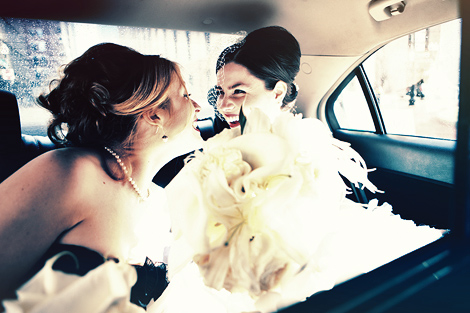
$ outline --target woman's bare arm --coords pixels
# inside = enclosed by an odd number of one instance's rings
[[[75,182],[76,178],[68,163],[64,161],[64,154],[53,151],[34,159],[0,184],[0,278],[0,299],[10,294],[24,281],[24,276],[40,258],[59,235],[65,230],[79,223],[84,217],[84,213],[77,207],[78,189],[79,184]]]

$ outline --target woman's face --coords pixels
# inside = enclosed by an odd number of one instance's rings
[[[169,88],[169,101],[160,108],[160,117],[162,118],[163,130],[164,134],[169,138],[173,138],[187,128],[191,128],[197,131],[196,124],[197,118],[196,114],[200,111],[200,106],[194,101],[190,99],[184,83],[175,77],[172,82]]]
[[[251,74],[247,68],[239,64],[231,62],[227,64],[217,72],[217,84],[216,89],[219,95],[217,101],[217,110],[221,113],[232,128],[240,125],[239,120],[239,113],[242,106],[245,114],[252,108],[257,107],[270,117],[276,116],[280,111],[281,102],[277,96],[275,91],[266,89],[264,81]]]

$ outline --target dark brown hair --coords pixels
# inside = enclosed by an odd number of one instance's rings
[[[168,90],[175,73],[182,82],[181,74],[178,67],[175,63],[155,55],[143,55],[130,48],[110,43],[103,43],[91,47],[82,55],[65,66],[62,79],[51,81],[51,90],[49,94],[41,95],[38,99],[39,104],[50,111],[53,115],[53,119],[48,128],[48,136],[57,144],[64,146],[70,145],[77,146],[99,147],[106,146],[121,146],[125,147],[131,145],[137,122],[142,113],[156,108],[168,101]]]
[[[278,81],[284,81],[289,87],[283,102],[282,107],[286,107],[297,98],[298,91],[294,82],[295,78],[299,71],[301,54],[300,45],[294,36],[284,28],[279,26],[272,26],[258,29],[249,33],[242,41],[227,48],[221,53],[217,62],[216,73],[227,63],[234,62],[247,68],[251,74],[265,82],[265,88],[272,91]]]

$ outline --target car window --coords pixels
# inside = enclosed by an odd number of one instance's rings
[[[356,130],[375,131],[375,127],[368,107],[364,92],[363,92],[357,77],[355,75],[339,95],[334,106],[334,114],[340,125],[344,128],[352,129]]]
[[[224,48],[237,40],[241,36],[236,34],[224,34],[165,29],[117,26],[38,20],[3,18],[0,21],[0,89],[10,91],[16,95],[19,103],[22,128],[23,134],[38,135],[46,135],[47,124],[50,119],[49,113],[36,104],[36,96],[48,90],[48,85],[51,80],[59,77],[58,72],[59,67],[69,62],[80,55],[91,46],[104,42],[110,42],[128,46],[144,54],[157,54],[174,61],[181,65],[192,98],[201,105],[202,110],[198,117],[203,118],[214,116],[213,108],[206,101],[207,92],[215,82],[215,66],[218,55]]]
[[[456,139],[456,124],[458,117],[459,74],[460,57],[460,36],[461,20],[456,20],[419,31],[395,40],[386,45],[363,62],[362,67],[371,88],[372,94],[360,90],[362,97],[358,95],[359,86],[357,79],[353,79],[340,93],[334,104],[334,113],[340,128],[374,131],[369,122],[364,122],[370,118],[358,115],[370,115],[372,111],[363,109],[368,107],[366,97],[370,97],[378,107],[385,132],[389,134],[409,135],[447,139]]]

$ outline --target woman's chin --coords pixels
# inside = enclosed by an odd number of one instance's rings
[[[198,126],[197,121],[194,121],[191,126],[196,132],[200,133],[199,127]]]
[[[199,129],[196,128],[191,125],[191,126],[185,128],[180,134],[176,135],[176,137],[171,144],[174,146],[174,150],[178,155],[182,155],[193,151],[202,148],[203,143],[203,139],[201,137]]]

